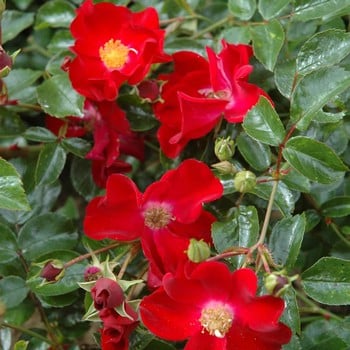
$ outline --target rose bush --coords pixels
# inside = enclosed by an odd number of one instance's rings
[[[1,28],[0,85],[0,350],[87,349],[147,350],[204,349],[293,350],[323,348],[343,350],[350,348],[349,297],[349,221],[350,210],[349,175],[350,38],[348,33],[350,2],[341,0],[168,1],[131,1],[53,0],[45,1],[0,0]]]

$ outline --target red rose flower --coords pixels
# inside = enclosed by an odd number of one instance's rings
[[[215,217],[204,209],[202,204],[219,198],[222,194],[223,188],[220,182],[212,173],[206,164],[193,159],[184,161],[177,169],[168,171],[160,180],[149,186],[143,194],[139,191],[134,183],[128,177],[118,174],[111,175],[107,180],[106,195],[94,198],[87,206],[84,222],[84,229],[86,234],[93,239],[103,239],[108,238],[123,241],[131,241],[141,237],[143,250],[146,256],[150,261],[150,278],[153,286],[159,284],[164,273],[168,271],[174,271],[181,260],[187,260],[185,252],[188,246],[190,238],[202,239],[211,244],[211,224],[215,221]]]
[[[141,319],[147,328],[156,335],[167,340],[176,341],[189,339],[184,350],[229,350],[234,349],[257,350],[276,350],[281,349],[282,345],[288,343],[291,337],[291,332],[289,328],[278,321],[284,309],[284,303],[283,299],[268,295],[264,296],[256,296],[257,286],[257,277],[251,269],[240,269],[231,273],[225,263],[215,262],[205,262],[193,266],[184,273],[175,276],[169,273],[164,276],[162,286],[150,295],[143,298],[140,305],[140,313]]]
[[[70,26],[75,42],[71,50],[77,55],[68,65],[69,76],[73,86],[79,93],[91,99],[99,101],[104,100],[114,100],[117,96],[120,85],[126,81],[130,84],[137,84],[145,77],[149,70],[151,64],[168,61],[171,57],[163,53],[164,31],[159,29],[159,22],[157,12],[153,7],[137,13],[132,13],[127,7],[115,5],[111,3],[104,2],[93,5],[92,0],[85,0],[77,11],[77,15]]]
[[[94,286],[91,290],[91,295],[94,302],[94,305],[97,310],[101,310],[105,308],[114,308],[122,304],[124,300],[124,295],[123,291],[117,282],[111,279],[107,278],[101,278],[96,281]]]
[[[158,133],[158,137],[162,150],[168,157],[173,158],[178,155],[190,140],[202,137],[211,131],[223,116],[230,123],[242,122],[246,114],[257,102],[261,95],[267,96],[263,90],[247,81],[252,68],[249,64],[249,59],[252,54],[251,46],[229,44],[223,41],[223,49],[219,54],[215,54],[211,49],[207,48],[209,62],[199,55],[192,52],[181,51],[174,54],[174,73],[159,75],[159,79],[167,81],[162,88],[161,98],[165,102],[159,102],[154,105],[154,113],[161,123]]]
[[[99,314],[99,316],[103,322],[103,327],[101,331],[101,342],[102,350],[129,350],[129,339],[130,335],[137,326],[139,322],[137,313],[125,302],[124,309],[128,316],[122,316],[113,309],[103,309]]]

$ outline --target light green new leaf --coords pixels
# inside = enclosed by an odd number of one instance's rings
[[[264,97],[260,97],[259,101],[248,113],[243,122],[243,127],[247,134],[253,138],[263,143],[273,146],[279,146],[282,142],[284,138],[285,134],[285,130],[283,125],[278,115],[274,109],[269,101]]]
[[[324,257],[319,260],[302,274],[302,283],[305,291],[308,296],[321,303],[329,305],[350,305],[350,261],[332,257]]]
[[[290,0],[272,0],[274,1],[268,0],[259,0],[258,7],[259,11],[263,17],[264,19],[268,20],[275,17],[289,4]]]
[[[299,253],[305,230],[306,222],[304,215],[297,215],[288,218],[284,218],[276,223],[276,224],[273,228],[272,233],[270,237],[268,246],[271,251],[276,263],[286,267],[288,269],[293,268]]]
[[[76,116],[83,117],[83,106],[84,98],[80,95],[72,88],[70,80],[66,74],[59,74],[47,80],[39,86],[37,87],[38,101],[45,112],[53,116],[61,118],[68,116]]]
[[[328,184],[336,181],[343,176],[345,171],[348,169],[341,160],[330,147],[323,143],[303,136],[299,136],[290,139],[287,143],[283,151],[283,156],[294,169],[313,181],[325,184]]]
[[[350,87],[350,72],[339,67],[333,66],[333,67],[321,69],[316,71],[314,71],[302,78],[297,85],[292,96],[291,105],[291,118],[292,122],[297,123],[297,128],[305,131],[319,110],[336,96],[345,90]]]
[[[52,1],[45,2],[39,9],[36,16],[35,29],[41,29],[49,27],[55,27],[53,28],[62,27],[69,27],[71,23],[75,16],[75,8],[70,2],[63,0],[50,0]]]
[[[333,16],[344,11],[346,12],[350,12],[350,4],[349,0],[295,0],[295,8],[293,18],[300,21],[305,21],[318,18],[332,14]]]
[[[278,20],[272,20],[265,25],[253,26],[251,28],[251,33],[253,41],[253,47],[254,53],[257,58],[268,70],[273,71],[275,65],[280,51],[283,45],[285,37],[284,29]]]
[[[299,52],[297,58],[297,71],[301,74],[307,74],[315,70],[337,64],[350,53],[350,34],[340,30],[331,29],[324,32],[318,33],[316,34],[304,43]]]
[[[5,159],[0,158],[0,208],[4,209],[15,210],[23,210],[27,211],[30,210],[30,207],[26,197],[20,177],[13,165],[4,160]]]
[[[39,156],[35,171],[35,179],[37,184],[50,184],[56,181],[62,171],[65,164],[66,158],[66,153],[59,143],[49,143],[44,146],[39,155]]]
[[[14,10],[5,10],[3,14],[1,23],[2,29],[2,44],[16,37],[20,32],[29,27],[33,24],[34,20],[34,13],[30,12],[26,13]]]
[[[254,15],[256,8],[256,0],[229,0],[228,3],[228,8],[231,13],[236,17],[242,20],[248,20]]]

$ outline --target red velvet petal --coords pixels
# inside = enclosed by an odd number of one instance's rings
[[[201,312],[195,305],[191,306],[187,305],[186,307],[169,298],[162,287],[151,294],[143,298],[140,305],[140,317],[145,326],[154,334],[164,339],[176,341],[177,340],[183,340],[200,331],[201,327],[199,320]]]
[[[223,338],[219,338],[215,336],[211,336],[208,332],[199,332],[192,336],[186,344],[184,350],[231,350],[231,348],[227,347],[227,341],[225,337]],[[245,349],[246,348],[242,348],[242,350]]]

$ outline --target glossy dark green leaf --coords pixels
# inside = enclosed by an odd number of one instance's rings
[[[185,38],[173,38],[165,43],[165,49],[168,54],[172,54],[181,50],[192,51],[200,55],[205,56],[206,56],[206,51],[204,47],[208,45],[211,46],[211,42],[207,40],[196,40]]]
[[[48,213],[30,219],[21,229],[18,236],[18,244],[22,251],[22,252],[26,259],[33,260],[44,254],[53,252],[59,249],[71,249],[77,244],[77,235],[76,230],[71,221],[66,218],[56,214]]]
[[[275,1],[267,0],[259,0],[258,7],[260,12],[264,19],[268,20],[272,18],[277,17],[282,10],[289,4],[290,0],[273,0]]]
[[[321,208],[322,215],[329,217],[342,217],[350,215],[350,197],[348,196],[343,196],[339,197],[334,197],[322,204]]]
[[[42,142],[53,142],[57,140],[57,136],[47,129],[42,127],[31,127],[27,128],[23,135],[27,140]]]
[[[335,67],[326,68],[311,72],[300,80],[295,89],[291,102],[291,118],[292,122],[297,123],[297,128],[300,130],[306,130],[312,120],[320,109],[333,98],[345,90],[350,87],[350,73],[342,68],[333,66]]]
[[[30,318],[33,314],[35,310],[35,308],[33,304],[29,298],[27,298],[24,300],[19,304],[15,307],[7,310],[4,316],[4,320],[9,323],[12,324],[20,326]]]
[[[59,308],[67,306],[74,304],[73,303],[78,301],[79,295],[76,291],[73,291],[73,292],[65,294],[52,296],[46,296],[40,295],[40,300],[46,304],[51,306],[54,307]]]
[[[286,306],[281,318],[281,322],[282,322],[289,326],[293,332],[294,333],[300,333],[300,317],[298,303],[296,297],[296,295],[294,289],[290,287],[283,294],[283,299],[285,300]]]
[[[307,137],[300,136],[289,139],[283,151],[283,156],[294,169],[313,181],[325,184],[328,184],[336,181],[343,176],[347,168],[333,150],[323,143]]]
[[[293,17],[296,20],[302,21],[306,21],[312,19],[319,18],[325,16],[329,16],[330,13],[334,15],[338,12],[343,11],[350,12],[350,5],[348,0],[296,0],[295,5]]]
[[[285,130],[283,125],[278,115],[274,109],[271,104],[265,97],[261,97],[258,102],[248,113],[243,122],[243,127],[247,134],[258,141],[270,145],[274,146],[278,146],[282,143],[285,136]]]
[[[252,168],[260,171],[265,170],[270,166],[271,162],[271,152],[269,146],[260,142],[255,140],[245,133],[240,133],[236,141],[237,143],[237,147],[239,151],[247,162]]]
[[[223,30],[220,34],[220,38],[224,39],[229,42],[235,44],[249,44],[251,40],[251,35],[249,27],[247,26],[242,27],[238,26],[234,26],[234,27],[227,28]]]
[[[0,157],[0,208],[4,209],[15,210],[30,210],[30,207],[24,191],[22,182],[14,166]]]
[[[0,140],[6,139],[8,138],[12,139],[16,137],[17,137],[23,133],[25,129],[25,125],[24,123],[18,114],[13,111],[9,110],[4,107],[0,107]]]
[[[26,10],[28,7],[34,0],[13,0],[12,2],[16,5],[18,9],[22,10]]]
[[[276,263],[280,265],[285,266],[288,270],[292,269],[294,265],[299,254],[305,230],[306,221],[304,215],[296,215],[292,217],[284,218],[277,222],[273,228],[269,241],[269,248]]]
[[[277,208],[283,215],[283,216],[289,217],[294,210],[294,198],[292,193],[284,183],[279,182],[276,193],[274,203],[274,208]],[[274,181],[268,181],[264,182],[261,182],[257,184],[257,186],[250,192],[262,199],[269,200],[271,194]],[[267,180],[270,178],[264,178],[262,177],[258,180]]]
[[[253,47],[254,53],[257,58],[268,70],[273,71],[280,51],[283,45],[285,37],[284,29],[278,20],[270,20],[267,24],[255,26],[251,26],[251,33],[253,41]]]
[[[70,46],[74,45],[74,41],[71,34],[69,30],[57,30],[54,34],[50,42],[47,47],[49,51],[54,53],[57,52],[64,50],[64,51],[68,50]]]
[[[70,293],[78,289],[79,287],[78,282],[82,282],[84,279],[84,271],[87,265],[87,261],[81,261],[67,268],[64,273],[63,278],[56,282],[44,284],[44,279],[39,276],[41,269],[38,265],[32,264],[29,273],[29,277],[27,281],[27,284],[32,291],[40,296],[46,297],[62,295]],[[59,259],[63,264],[79,256],[79,254],[73,251],[56,249],[56,250],[47,255],[42,255],[42,261],[46,261],[48,259]]]
[[[6,276],[0,280],[0,300],[4,303],[7,308],[12,308],[18,305],[26,298],[28,291],[25,280],[20,277],[16,276]]]
[[[34,21],[34,13],[30,12],[26,13],[14,10],[5,10],[3,14],[1,23],[2,27],[2,42],[3,44],[8,41],[14,38],[21,32],[32,25]]]
[[[302,274],[302,282],[305,292],[308,296],[321,303],[329,305],[350,305],[350,261],[331,257],[324,257],[319,260]]]
[[[87,141],[83,139],[79,138],[71,137],[73,138],[66,138],[61,141],[61,144],[64,149],[68,152],[70,152],[81,158],[84,158],[91,148],[91,144]]]
[[[304,43],[299,52],[297,58],[297,71],[301,74],[307,74],[315,70],[337,64],[345,57],[350,54],[350,34],[340,30],[332,29],[316,34]]]
[[[84,98],[75,91],[72,87],[69,79],[66,74],[61,74],[59,75],[53,76],[37,87],[38,101],[44,111],[50,115],[58,117],[75,116],[83,117],[83,106]]]
[[[336,123],[343,119],[343,118],[346,114],[345,112],[331,113],[320,110],[320,111],[316,113],[314,120],[315,122],[322,123]]]
[[[46,2],[39,8],[36,16],[35,29],[41,29],[49,27],[69,27],[71,23],[75,16],[75,8],[70,2],[63,0],[52,0],[47,2]]]
[[[275,70],[275,77],[274,75],[276,85],[281,94],[290,100],[294,88],[296,73],[296,64],[295,60],[287,61],[283,60],[283,61],[277,63]]]
[[[287,170],[286,167],[282,167],[282,171],[285,170],[286,172],[281,178],[281,179],[288,187],[290,189],[306,193],[310,192],[311,187],[310,180],[292,168],[288,166]]]
[[[9,227],[5,225],[0,223],[0,264],[4,264],[9,262],[13,260],[17,257],[17,252],[18,248],[16,235],[14,233]]]
[[[56,181],[61,173],[65,164],[66,158],[66,153],[59,143],[49,143],[44,146],[39,155],[35,173],[36,184],[50,184]]]
[[[242,20],[248,20],[254,15],[256,8],[256,0],[228,0],[228,8],[232,15]]]

